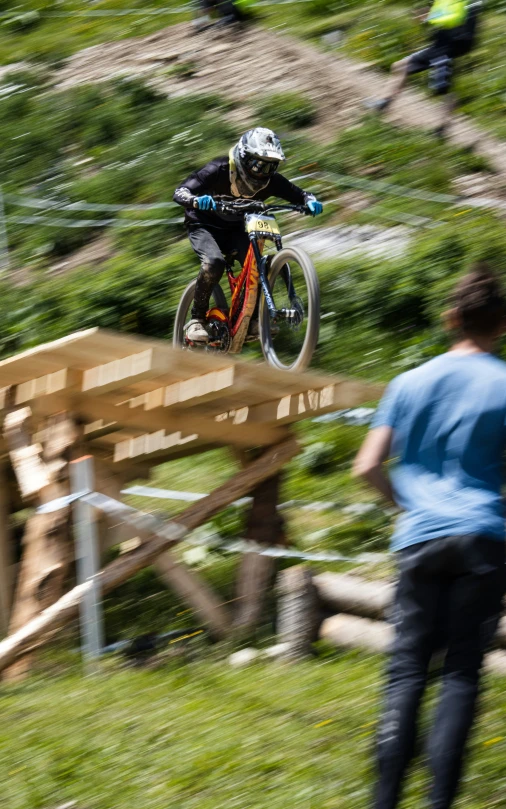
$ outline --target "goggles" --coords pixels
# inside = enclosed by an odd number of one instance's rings
[[[245,161],[247,169],[256,176],[272,176],[278,169],[279,165],[279,161],[268,161],[253,157],[247,157]]]

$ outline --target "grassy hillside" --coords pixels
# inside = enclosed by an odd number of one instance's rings
[[[363,2],[359,0],[316,0],[306,3],[293,2],[287,15],[287,7],[269,6],[265,13],[268,22],[290,30],[299,36],[321,44],[321,36],[338,29],[343,35],[337,50],[385,70],[395,61],[425,46],[429,32],[416,21],[413,15],[413,7],[423,7],[423,3],[413,5],[400,0],[380,0],[376,2]],[[506,98],[506,65],[503,58],[506,32],[506,7],[503,0],[487,0],[482,17],[478,45],[472,53],[458,62],[456,70],[456,89],[460,102],[460,110],[474,118],[485,128],[506,139],[506,127],[504,113]],[[427,75],[413,79],[418,86],[427,88]]]

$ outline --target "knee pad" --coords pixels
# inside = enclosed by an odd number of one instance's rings
[[[449,92],[451,86],[452,72],[452,60],[446,56],[442,56],[432,61],[430,66],[429,81],[429,88],[437,95],[443,95]]]
[[[219,283],[225,268],[225,260],[217,257],[213,257],[211,258],[207,258],[202,261],[201,268],[201,272],[203,276],[214,284]]]

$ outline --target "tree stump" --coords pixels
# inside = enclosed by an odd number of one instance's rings
[[[279,642],[288,644],[285,655],[288,659],[299,660],[312,656],[312,644],[317,638],[317,628],[319,621],[319,614],[317,594],[312,579],[312,571],[304,565],[297,565],[279,572],[276,584],[276,590],[278,597],[277,629]]]

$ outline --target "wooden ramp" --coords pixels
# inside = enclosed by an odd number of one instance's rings
[[[274,370],[265,364],[246,362],[205,352],[179,351],[162,341],[120,334],[93,328],[35,348],[0,362],[0,387],[13,389],[10,406],[30,405],[35,423],[59,412],[68,412],[85,424],[85,436],[94,454],[116,465],[158,462],[214,447],[228,445],[241,448],[272,445],[285,437],[287,425],[302,419],[357,405],[381,395],[381,386],[344,378],[325,376],[312,373],[294,374]]]
[[[168,541],[165,534],[152,537],[120,521],[96,517],[102,559],[107,548],[135,537],[142,545],[101,576],[103,591],[116,585],[153,560],[160,577],[182,597],[219,638],[238,628],[249,629],[260,617],[264,595],[272,578],[274,560],[251,553],[244,556],[238,566],[236,610],[232,616],[205,582],[170,554],[169,547],[189,531],[239,497],[251,492],[252,503],[246,522],[246,537],[267,545],[285,542],[284,528],[277,507],[281,469],[299,450],[288,425],[305,418],[355,406],[380,397],[382,387],[354,380],[311,373],[295,374],[277,371],[262,363],[247,362],[209,353],[177,350],[165,342],[91,328],[40,346],[0,362],[0,406],[3,410],[3,431],[0,462],[0,635],[8,632],[12,639],[0,645],[0,669],[13,663],[6,676],[17,677],[28,670],[31,660],[25,638],[38,641],[70,618],[78,607],[81,590],[64,593],[75,562],[71,515],[66,506],[53,513],[30,512],[24,527],[23,550],[19,565],[14,565],[14,542],[9,532],[10,516],[28,502],[34,507],[68,495],[71,485],[71,460],[93,456],[94,481],[89,487],[118,501],[126,481],[149,476],[150,468],[160,462],[225,445],[234,449],[244,467],[197,506],[181,513]],[[259,447],[261,454],[244,452]]]

